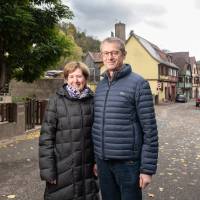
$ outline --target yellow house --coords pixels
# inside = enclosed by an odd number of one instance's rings
[[[127,53],[125,63],[131,64],[133,72],[140,74],[143,77],[149,82],[151,89],[152,93],[155,98],[155,104],[163,101],[174,101],[176,94],[176,84],[178,80],[178,72],[179,68],[175,64],[170,61],[172,60],[171,56],[161,50],[155,45],[143,38],[135,34],[131,31],[130,35],[126,42],[126,49]]]

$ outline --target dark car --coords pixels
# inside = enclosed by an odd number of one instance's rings
[[[183,103],[187,102],[187,97],[183,94],[177,94],[176,98],[176,102],[183,102]]]
[[[200,106],[200,94],[196,99],[196,107]]]

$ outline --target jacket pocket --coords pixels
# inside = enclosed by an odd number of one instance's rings
[[[134,120],[133,124],[134,128],[134,151],[138,152],[140,149],[142,142],[142,133],[141,128],[139,122],[135,122]]]
[[[126,106],[127,105],[131,105],[135,102],[134,101],[127,92],[121,91],[119,93],[119,99],[120,97],[121,101],[122,99]]]

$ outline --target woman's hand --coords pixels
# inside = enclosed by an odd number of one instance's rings
[[[98,176],[97,168],[97,164],[94,164],[93,168],[93,172],[96,177]]]

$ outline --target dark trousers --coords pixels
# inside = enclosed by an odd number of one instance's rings
[[[102,200],[142,200],[142,192],[139,186],[139,174],[140,162],[138,161],[130,161],[108,160],[102,160],[97,158],[96,160],[98,169],[98,173],[100,186],[102,198]]]

